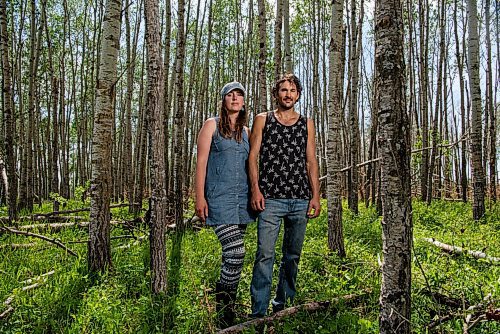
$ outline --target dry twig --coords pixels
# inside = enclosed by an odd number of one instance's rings
[[[73,251],[67,247],[61,242],[58,240],[54,238],[50,238],[46,236],[33,233],[29,232],[16,230],[12,228],[1,226],[0,225],[0,230],[19,235],[29,236],[38,238],[49,242],[54,244],[63,249],[70,254],[74,256],[78,255]]]
[[[301,311],[316,311],[325,309],[341,301],[347,302],[348,301],[352,301],[366,294],[371,292],[371,289],[362,290],[360,294],[351,294],[343,296],[336,298],[331,301],[312,302],[288,308],[278,312],[266,317],[253,319],[221,330],[218,333],[220,334],[239,333],[246,329],[250,327],[257,326],[273,322],[274,321],[279,320],[285,317],[291,316]]]

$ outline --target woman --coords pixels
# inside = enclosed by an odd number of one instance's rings
[[[247,115],[244,106],[245,88],[238,82],[229,82],[221,90],[222,101],[219,116],[206,120],[198,135],[197,158],[195,182],[196,186],[196,200],[195,207],[197,216],[208,225],[213,227],[222,247],[222,261],[220,278],[216,285],[216,301],[219,323],[221,327],[227,327],[233,323],[235,316],[234,307],[237,289],[241,274],[245,253],[245,249],[243,240],[247,224],[256,220],[250,208],[247,164],[249,149],[249,130],[245,125],[247,121]]]

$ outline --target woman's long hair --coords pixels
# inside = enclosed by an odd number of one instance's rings
[[[241,142],[243,135],[244,127],[247,123],[247,115],[246,111],[245,106],[239,111],[235,126],[235,133],[231,130],[229,117],[227,109],[226,109],[224,101],[222,101],[219,113],[220,119],[218,123],[218,129],[220,134],[225,138],[230,138],[234,137],[237,142]]]

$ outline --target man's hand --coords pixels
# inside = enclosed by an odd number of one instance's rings
[[[321,210],[321,206],[319,198],[312,198],[309,202],[308,211],[307,209],[307,214],[309,218],[315,218],[319,216]]]
[[[260,191],[261,190],[254,190],[256,191],[252,191],[251,202],[251,208],[257,211],[261,211],[265,210],[265,201],[264,197]]]
[[[208,205],[206,200],[204,197],[199,199],[198,198],[196,199],[195,208],[196,215],[204,222],[206,219],[208,215]]]

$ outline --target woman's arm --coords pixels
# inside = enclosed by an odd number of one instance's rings
[[[211,139],[216,127],[215,119],[211,118],[206,120],[199,132],[197,144],[197,157],[195,179],[195,214],[203,221],[205,221],[208,215],[208,206],[204,194],[206,174],[208,158],[210,151]]]

